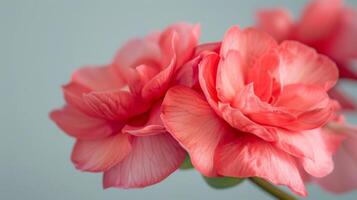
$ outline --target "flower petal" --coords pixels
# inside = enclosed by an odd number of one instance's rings
[[[217,108],[218,96],[217,98],[216,83],[217,69],[220,57],[215,53],[210,53],[205,56],[202,60],[199,65],[199,82],[203,92],[208,102],[214,110],[216,110],[217,114],[219,113]]]
[[[170,26],[166,29],[163,32],[160,39],[161,50],[162,50],[164,56],[163,61],[164,66],[170,63],[171,58],[175,55],[177,59],[176,64],[178,66],[182,66],[186,62],[193,56],[196,46],[197,46],[200,33],[200,25],[194,25],[186,23],[177,23]]]
[[[129,40],[117,53],[113,61],[113,64],[118,71],[121,72],[123,68],[134,68],[140,65],[145,64],[151,64],[155,66],[160,65],[161,53],[160,48],[158,44],[160,33],[155,33],[157,34],[152,34],[144,38],[140,38]]]
[[[144,99],[157,99],[162,97],[169,87],[171,82],[172,82],[176,71],[175,65],[176,63],[176,59],[175,55],[174,55],[169,65],[163,70],[146,83],[142,90],[141,95],[142,95]]]
[[[315,178],[314,181],[318,183],[322,187],[328,190],[337,193],[341,193],[346,192],[357,189],[357,177],[355,173],[357,166],[357,130],[356,128],[353,130],[348,130],[351,132],[347,135],[347,139],[343,142],[341,146],[333,157],[334,163],[335,164],[334,169],[331,174],[321,178]],[[331,134],[337,134],[335,133],[328,133]]]
[[[314,159],[313,147],[308,138],[310,136],[305,132],[303,131],[299,132],[291,131],[283,129],[275,129],[277,137],[277,139],[273,144],[277,147],[289,154],[295,157],[302,158],[307,158]]]
[[[143,137],[137,137],[133,138],[131,153],[123,160],[108,171],[104,172],[103,183],[103,187],[106,188],[112,187],[123,188],[139,188],[151,185],[159,182],[168,176],[178,168],[185,158],[186,154],[184,150],[179,145],[168,133]]]
[[[238,27],[233,26],[233,27],[229,29],[226,33],[222,42],[222,46],[221,48],[220,55],[222,58],[226,58],[230,50],[234,50],[239,52],[241,56],[242,61],[240,66],[238,66],[243,73],[246,74],[248,69],[254,66],[257,59],[265,53],[277,46],[277,42],[269,35],[261,31],[259,31],[253,28],[247,28],[241,31]]]
[[[214,112],[206,101],[205,101],[203,96],[188,88],[181,86],[176,86],[169,90],[164,100],[162,110],[162,118],[166,128],[173,136],[189,153],[192,163],[200,172],[206,176],[216,176],[215,170],[213,164],[213,158],[215,149],[220,139],[229,129],[226,123],[219,118]]]
[[[283,116],[275,115],[273,111],[272,113],[266,112],[265,114],[257,112],[249,115],[253,120],[260,123],[267,124],[284,128],[297,131],[311,129],[320,127],[326,123],[334,114],[335,108],[334,103],[329,97],[323,89],[319,87],[308,85],[296,84],[285,86],[275,103],[276,109],[284,108],[284,111],[290,114],[290,116],[295,116],[292,118],[280,118]]]
[[[286,86],[276,101],[275,106],[283,107],[290,110],[294,110],[297,112],[302,112],[325,107],[328,103],[330,99],[326,92],[319,87],[309,85],[297,84],[292,84]]]
[[[84,67],[80,69],[73,73],[71,80],[67,85],[63,86],[64,97],[67,103],[75,107],[90,116],[97,117],[97,113],[92,110],[86,103],[83,96],[88,94],[92,92],[102,92],[104,93],[114,91],[122,91],[126,83],[124,79],[123,79],[115,73],[113,67],[106,66],[104,67]]]
[[[125,82],[121,77],[116,74],[113,67],[112,66],[96,67],[88,66],[90,67],[85,67],[81,68],[73,73],[72,77],[71,82],[74,82],[93,91],[103,91],[122,88],[125,84]]]
[[[278,149],[271,144],[249,134],[243,133],[227,136],[226,136],[219,145],[216,152],[215,161],[217,165],[217,169],[218,173],[224,176],[235,177],[254,177],[254,176],[263,178],[277,185],[285,185],[287,186],[296,193],[302,196],[306,196],[307,193],[296,163],[295,159],[288,154]]]
[[[221,102],[229,102],[233,100],[233,99],[241,88],[244,87],[244,75],[242,70],[239,66],[243,65],[241,57],[239,52],[234,50],[228,52],[226,58],[220,60],[217,71],[216,88],[218,95],[219,99],[220,97]]]
[[[314,130],[305,131],[305,134],[309,134],[306,136],[307,142],[314,148],[312,148],[314,156],[313,159],[309,158],[304,158],[300,160],[305,170],[310,174],[316,177],[322,177],[332,172],[334,165],[332,158],[334,151],[340,142],[341,141],[339,137],[332,137],[326,134],[319,129],[312,129]]]
[[[96,115],[95,116],[110,120],[118,120],[127,119],[138,114],[146,111],[149,106],[149,102],[143,101],[140,97],[133,95],[126,91],[118,91],[102,92],[93,92],[83,95],[83,101],[88,109],[85,110],[89,110]]]
[[[219,103],[218,108],[221,113],[222,118],[227,122],[233,127],[243,132],[248,132],[254,134],[263,139],[267,141],[274,141],[276,140],[276,136],[275,132],[271,129],[263,126],[252,121],[243,114],[240,109],[237,109],[232,107],[228,104]]]
[[[153,105],[149,114],[144,113],[143,116],[139,116],[139,118],[135,118],[131,120],[128,123],[130,124],[126,124],[122,130],[123,133],[126,133],[137,136],[143,136],[154,135],[168,132],[166,130],[166,129],[163,124],[160,116],[161,112],[160,111],[161,105],[161,101],[160,101]],[[148,117],[148,119],[143,119],[147,121],[146,122],[145,124],[141,125],[142,118],[146,118],[144,117]]]
[[[61,109],[52,111],[50,114],[51,119],[65,132],[71,136],[80,139],[97,139],[104,138],[112,134],[117,132],[123,125],[120,124],[120,122],[116,123],[111,122],[106,120],[89,116],[81,112],[72,106],[65,106]]]
[[[71,158],[76,168],[83,171],[96,172],[106,171],[125,158],[131,151],[130,136],[126,134],[119,133],[117,134],[103,139],[95,140],[77,140],[75,144],[73,149]]]
[[[279,58],[274,52],[269,52],[263,56],[258,59],[256,63],[248,72],[246,79],[246,83],[254,83],[254,93],[258,96],[260,100],[264,102],[268,102],[272,104],[275,100],[280,94],[281,90],[279,70]]]
[[[302,44],[298,42],[290,41],[286,41],[281,44],[279,48],[280,62],[280,72],[281,82],[283,86],[298,83],[315,85],[323,87],[326,91],[333,87],[337,81],[338,77],[338,70],[334,62],[328,58],[324,56],[319,54],[313,49]]]
[[[201,60],[202,60],[202,56],[197,56],[191,60],[183,65],[179,70],[177,74],[175,79],[177,85],[183,85],[189,87],[199,87],[198,76],[198,66]]]
[[[357,48],[355,44],[357,43],[356,35],[357,33],[357,24],[356,20],[357,14],[357,9],[350,7],[346,7],[340,11],[342,15],[339,20],[338,29],[334,31],[334,38],[330,38],[330,43],[327,50],[326,54],[338,62],[338,67],[347,72],[345,73],[341,72],[341,75],[347,76],[349,78],[357,79],[357,74],[356,70],[353,70],[353,66],[350,61],[357,58]],[[351,74],[345,74],[349,72]]]
[[[256,16],[257,20],[257,28],[261,30],[265,31],[275,38],[278,42],[280,42],[288,38],[292,30],[294,23],[293,25],[293,20],[290,14],[287,10],[278,8],[276,9],[259,10]]]
[[[316,0],[308,4],[304,11],[299,24],[297,26],[296,34],[299,40],[306,42],[311,42],[323,39],[330,35],[332,31],[336,28],[336,24],[338,23],[342,9],[342,0]]]

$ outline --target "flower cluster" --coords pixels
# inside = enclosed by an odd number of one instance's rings
[[[259,12],[259,21],[256,28],[241,28],[234,26],[228,29],[220,42],[199,44],[200,26],[186,23],[173,24],[161,32],[152,33],[143,38],[130,39],[117,53],[111,62],[102,66],[86,66],[74,72],[69,83],[62,87],[66,105],[51,112],[50,117],[64,132],[76,139],[71,158],[76,168],[82,171],[103,173],[103,187],[138,188],[158,183],[178,169],[188,154],[194,167],[206,177],[234,177],[238,178],[259,177],[274,184],[287,186],[298,195],[306,196],[305,182],[314,182],[331,191],[341,192],[357,188],[357,177],[351,173],[357,163],[351,156],[356,155],[357,129],[346,124],[340,112],[342,108],[353,108],[353,104],[345,99],[335,86],[339,78],[357,78],[349,61],[357,56],[356,29],[356,11],[315,0],[307,8],[300,22],[294,24],[285,10],[267,10]],[[318,20],[323,17],[331,20]]]

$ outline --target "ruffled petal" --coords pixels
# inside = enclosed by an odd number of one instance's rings
[[[193,56],[196,46],[197,46],[200,33],[200,25],[194,25],[186,23],[177,23],[170,26],[166,29],[163,32],[160,39],[160,44],[164,57],[162,62],[164,67],[170,62],[171,58],[175,55],[177,60],[176,63],[177,66],[182,66],[186,62]]]
[[[83,96],[83,101],[88,110],[96,116],[99,117],[110,120],[120,120],[127,119],[140,113],[144,112],[149,108],[150,102],[143,101],[139,96],[135,96],[126,91],[122,91],[118,91],[102,92],[92,92],[87,94]]]
[[[267,141],[274,141],[276,140],[276,136],[275,131],[271,128],[265,127],[252,121],[243,114],[240,109],[234,108],[231,105],[227,104],[219,103],[218,105],[218,109],[221,114],[222,118],[227,122],[233,127],[243,132],[246,132],[251,133]]]
[[[109,170],[104,173],[103,182],[103,187],[106,188],[112,187],[123,188],[139,188],[151,185],[161,181],[175,171],[181,164],[185,158],[186,154],[184,150],[179,145],[168,133],[143,137],[134,137],[132,143],[132,150],[126,158]]]
[[[88,93],[92,90],[82,85],[75,82],[70,82],[62,87],[63,92],[65,101],[70,105],[91,116],[95,114],[93,113],[92,113],[90,109],[89,110],[83,102],[83,95]]]
[[[166,133],[166,129],[163,124],[160,116],[161,112],[161,101],[160,101],[153,105],[151,110],[149,114],[142,114],[145,116],[139,116],[131,120],[126,124],[122,130],[122,132],[137,136],[143,136],[154,135],[164,133]],[[146,121],[142,126],[141,124],[142,120]],[[148,116],[148,119],[144,119],[147,118]]]
[[[154,66],[160,66],[161,53],[160,48],[158,44],[160,33],[154,33],[156,34],[151,34],[145,38],[140,38],[129,40],[117,53],[113,61],[113,64],[120,74],[122,73],[122,69],[129,68],[135,68],[140,65],[145,64],[150,64]]]
[[[218,95],[218,96],[222,102],[229,102],[233,100],[233,99],[241,88],[244,87],[244,75],[242,69],[239,67],[245,63],[242,63],[242,59],[239,52],[233,50],[228,52],[226,58],[220,60],[217,71],[216,88]]]
[[[198,76],[198,66],[201,60],[202,60],[202,56],[197,56],[191,60],[183,65],[179,70],[175,78],[177,86],[178,85],[183,85],[191,88],[192,87],[199,87]]]
[[[275,106],[283,107],[296,112],[301,112],[308,111],[320,108],[324,108],[328,103],[330,101],[329,97],[326,92],[319,87],[309,85],[297,84],[293,84],[285,87],[279,96],[275,103]]]
[[[307,141],[307,144],[309,144],[314,148],[312,148],[314,156],[313,159],[309,158],[304,158],[300,160],[305,170],[311,175],[315,177],[322,177],[332,172],[334,165],[332,158],[334,151],[341,141],[339,137],[334,137],[330,135],[326,135],[321,129],[312,129],[314,130],[305,131]]]
[[[298,169],[298,165],[293,157],[270,144],[252,135],[242,133],[229,136],[224,138],[218,147],[216,152],[215,161],[218,173],[224,176],[235,177],[260,177],[278,185],[285,185],[287,186],[296,193],[302,196],[306,196],[307,194],[304,184]]]
[[[126,83],[124,79],[116,74],[111,66],[104,67],[84,67],[76,71],[72,76],[71,81],[67,85],[63,86],[64,97],[67,103],[75,107],[86,114],[93,117],[98,117],[98,113],[92,110],[90,106],[87,103],[84,96],[88,95],[90,93],[109,93],[119,91],[118,93],[127,93],[129,92],[124,92]]]
[[[313,144],[310,143],[309,136],[308,132],[301,131],[299,132],[286,130],[284,129],[275,129],[276,134],[277,136],[277,140],[273,144],[277,147],[289,154],[295,157],[302,158],[308,158],[313,160],[315,155],[314,156],[313,149]]]
[[[226,123],[219,118],[210,107],[208,103],[205,101],[203,96],[188,88],[180,86],[175,87],[170,89],[167,94],[164,100],[162,110],[162,118],[168,132],[189,152],[192,163],[200,172],[206,176],[217,176],[214,168],[213,159],[215,149],[220,139],[226,132],[230,130],[227,126]]]
[[[325,56],[318,54],[315,50],[300,43],[292,41],[286,41],[281,44],[279,48],[280,62],[280,72],[281,82],[283,86],[298,83],[315,85],[319,86],[323,88],[327,91],[335,85],[338,79],[338,70],[334,62]]]
[[[102,119],[89,116],[81,112],[72,106],[65,106],[61,109],[55,110],[50,113],[50,117],[64,132],[73,137],[86,140],[89,139],[99,139],[104,138],[108,136],[117,132],[123,125],[119,122],[115,123]]]
[[[336,111],[334,101],[333,102],[322,88],[309,85],[293,84],[295,85],[289,85],[285,87],[278,98],[275,103],[276,109],[284,108],[284,112],[289,113],[290,118],[281,118],[281,116],[269,112],[265,114],[257,112],[249,115],[253,120],[262,123],[285,128],[291,130],[297,130],[295,131],[311,129],[320,127],[326,123],[334,115]],[[269,114],[269,117],[265,116]]]
[[[176,60],[175,54],[171,60],[170,64],[165,69],[160,72],[149,81],[148,81],[142,89],[141,94],[144,99],[146,99],[150,100],[154,99],[154,100],[159,98],[162,97],[169,87],[173,80],[176,72],[175,64]]]
[[[71,80],[71,82],[73,82],[82,86],[92,91],[100,91],[113,90],[122,88],[126,84],[124,80],[119,76],[116,74],[114,69],[112,66],[96,67],[88,66],[90,67],[85,67],[81,68],[73,73]]]
[[[246,83],[254,83],[254,92],[256,96],[258,96],[261,101],[267,102],[274,103],[277,97],[280,95],[281,89],[280,81],[279,66],[280,59],[275,53],[269,52],[263,56],[258,59],[255,65],[249,70],[246,79]]]
[[[126,134],[119,133],[117,134],[103,139],[93,140],[77,140],[75,144],[73,149],[71,158],[76,168],[83,171],[96,172],[106,171],[125,158],[131,151],[130,136]]]
[[[238,27],[234,26],[228,30],[225,35],[222,44],[220,54],[221,58],[226,58],[229,51],[234,50],[239,52],[241,56],[242,64],[238,66],[243,73],[246,74],[248,69],[254,66],[256,60],[260,57],[265,53],[276,47],[277,47],[277,42],[269,35],[261,31],[259,31],[253,28],[247,28],[241,31]]]
[[[205,56],[202,60],[199,65],[199,82],[203,92],[208,102],[215,111],[219,114],[218,107],[217,109],[218,96],[217,98],[216,83],[217,69],[220,58],[216,53],[210,53]]]

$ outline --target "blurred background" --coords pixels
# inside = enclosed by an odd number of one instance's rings
[[[136,0],[127,1],[111,0],[107,1],[73,0],[0,0],[0,135],[0,200],[40,200],[45,199],[60,200],[99,199],[103,200],[120,199],[138,200],[143,199],[248,199],[253,200],[270,199],[270,197],[256,188],[247,181],[235,188],[223,190],[215,190],[206,185],[196,171],[178,171],[159,184],[141,190],[123,190],[115,189],[103,190],[101,185],[102,179],[100,174],[81,173],[75,170],[70,161],[71,148],[74,141],[60,131],[48,117],[49,111],[64,104],[60,86],[68,81],[72,72],[79,67],[88,64],[102,64],[110,62],[117,49],[128,39],[135,36],[142,36],[154,30],[161,29],[171,23],[179,21],[186,21],[202,24],[202,42],[221,40],[226,29],[233,24],[238,24],[243,27],[253,24],[255,11],[260,8],[281,6],[290,9],[296,17],[307,1],[303,0],[267,0],[263,1],[253,0],[200,1]],[[357,191],[338,196],[326,192],[315,186],[309,186],[309,199],[343,199],[348,200],[357,199]],[[342,86],[357,98],[357,87],[345,81]],[[349,115],[348,121],[357,123],[357,116]],[[357,0],[347,0],[347,4],[357,6]]]

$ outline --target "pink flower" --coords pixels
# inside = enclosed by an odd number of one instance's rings
[[[357,127],[350,126],[345,123],[343,118],[339,120],[330,123],[323,128],[323,131],[330,135],[334,137],[340,137],[341,140],[344,140],[341,145],[333,156],[334,164],[334,170],[328,175],[322,178],[307,177],[309,180],[314,182],[318,184],[323,188],[327,190],[332,192],[339,193],[347,192],[351,190],[355,190],[357,187],[357,178],[356,174],[357,162]]]
[[[275,184],[286,185],[299,195],[307,195],[299,169],[303,168],[310,174],[317,177],[325,176],[333,170],[333,164],[331,156],[333,147],[340,141],[332,137],[328,137],[320,128],[334,116],[336,106],[336,102],[330,99],[327,93],[336,83],[338,76],[338,71],[334,63],[326,57],[317,53],[312,49],[298,42],[288,41],[278,44],[273,38],[266,34],[251,28],[241,30],[237,27],[231,27],[224,37],[219,54],[213,52],[205,55],[199,65],[199,82],[204,94],[183,86],[177,86],[170,89],[165,97],[162,108],[162,119],[167,129],[174,137],[189,153],[193,164],[201,173],[208,176],[250,177],[254,176],[263,178]]]
[[[257,17],[258,20],[257,27],[262,30],[266,31],[279,41],[283,41],[287,39],[297,40],[314,48],[319,52],[328,56],[338,64],[341,78],[347,78],[357,80],[357,72],[353,68],[352,60],[357,58],[357,10],[352,8],[344,7],[342,0],[314,0],[306,7],[299,21],[294,22],[288,11],[281,9],[269,9],[258,12]],[[330,94],[339,101],[344,108],[349,109],[356,109],[356,106],[352,100],[336,87]]]
[[[103,184],[104,188],[113,187],[128,188],[143,187],[159,182],[177,169],[185,157],[185,152],[173,138],[166,131],[160,119],[160,110],[162,99],[168,88],[176,84],[193,82],[186,75],[190,70],[197,58],[192,59],[199,37],[199,26],[182,23],[172,25],[162,32],[155,33],[143,38],[131,40],[122,47],[111,64],[99,67],[84,67],[75,72],[72,76],[70,83],[63,87],[64,96],[67,104],[62,108],[51,112],[50,116],[62,130],[76,139],[71,158],[76,168],[83,171],[94,172],[104,172]]]

